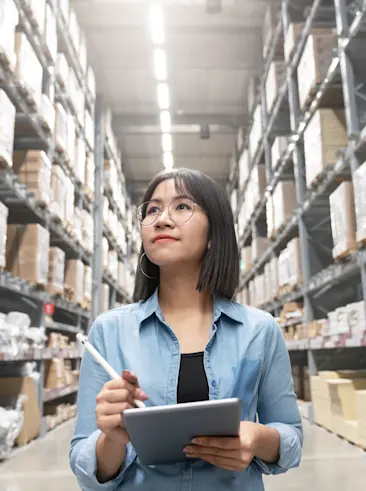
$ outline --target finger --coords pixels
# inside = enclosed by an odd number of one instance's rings
[[[97,420],[97,426],[103,431],[110,431],[116,428],[122,424],[122,418],[121,414],[117,414],[117,415],[104,416],[100,416]]]
[[[131,391],[136,389],[136,385],[129,382],[121,377],[122,378],[112,380],[106,383],[104,387],[104,389],[109,390],[114,390],[118,389],[127,388]]]
[[[109,403],[105,404],[99,409],[100,413],[104,416],[109,416],[121,414],[124,410],[129,409],[134,407],[133,400],[131,396],[131,401],[129,401],[121,403]]]
[[[106,392],[103,396],[104,402],[113,403],[119,403],[128,402],[133,404],[133,396],[132,391],[131,391],[126,388],[122,388],[122,389],[111,390]]]
[[[198,457],[194,455],[188,457],[199,458],[217,467],[223,468],[227,470],[237,471],[242,470],[245,468],[241,461],[235,460],[233,460],[229,458],[223,458],[216,455],[206,455],[198,456]]]
[[[188,453],[193,453],[197,455],[213,455],[225,458],[238,459],[238,450],[232,450],[224,449],[216,447],[206,447],[194,445],[189,446],[185,447],[184,451]]]
[[[239,437],[197,437],[192,440],[193,444],[205,447],[218,448],[231,450],[235,450],[239,449],[241,445]]]
[[[130,383],[138,386],[138,379],[136,374],[135,373],[128,370],[124,370],[122,373],[122,378],[126,380]]]

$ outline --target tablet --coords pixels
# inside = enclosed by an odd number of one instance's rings
[[[129,409],[123,412],[124,423],[140,461],[144,465],[157,465],[181,462],[187,459],[182,449],[191,442],[192,438],[199,436],[224,436],[233,437],[238,436],[239,432],[241,411],[241,401],[237,398],[213,400],[200,402],[184,403],[171,405]]]

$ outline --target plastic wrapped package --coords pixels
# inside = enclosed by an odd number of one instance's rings
[[[83,241],[83,245],[86,250],[92,252],[94,247],[94,223],[92,215],[87,211],[83,209],[82,214],[82,221]]]
[[[118,256],[116,251],[114,250],[109,250],[108,255],[108,269],[114,279],[117,281],[118,277]]]
[[[320,108],[314,114],[308,124],[304,133],[304,148],[306,171],[306,182],[308,187],[315,183],[318,177],[324,170],[327,166],[336,164],[339,149],[343,147],[347,147],[347,133],[344,109]]]
[[[46,285],[48,280],[48,256],[50,235],[48,231],[39,224],[30,224],[26,225],[8,225],[7,230],[6,257],[6,268],[10,273],[34,284],[41,284]]]
[[[1,394],[0,396],[0,461],[6,458],[10,455],[16,440],[19,436],[24,423],[24,416],[23,405],[26,398],[23,394],[17,397],[13,408],[2,407],[3,404]]]
[[[15,34],[15,49],[17,60],[15,68],[15,74],[18,81],[29,93],[36,106],[40,107],[40,100],[42,89],[43,69],[30,43],[29,42],[25,33],[17,32]]]
[[[67,117],[67,143],[66,148],[67,152],[70,162],[72,168],[74,168],[75,162],[75,148],[76,130],[76,126],[74,121],[74,117],[70,114],[68,114]]]
[[[108,284],[104,283],[102,285],[102,312],[107,312],[105,311],[109,310],[109,299],[110,289]]]
[[[40,110],[39,112],[42,119],[43,124],[45,124],[49,131],[52,135],[54,134],[55,122],[55,109],[51,102],[49,98],[46,94],[41,94],[41,101]]]
[[[14,49],[15,29],[18,23],[19,17],[18,11],[14,2],[14,0],[3,0],[0,4],[0,53],[5,56],[10,65],[12,69],[15,67],[16,61],[16,57]]]
[[[51,294],[62,294],[64,287],[64,280],[65,258],[65,252],[59,248],[55,247],[51,247],[49,250],[49,262],[48,277],[47,292]]]
[[[269,286],[270,300],[271,300],[277,297],[278,290],[279,286],[278,271],[278,257],[274,257],[270,260],[269,265]]]
[[[86,138],[91,148],[94,149],[94,120],[93,120],[91,115],[90,115],[89,111],[85,111],[85,132]]]
[[[65,180],[66,176],[65,173],[61,167],[57,165],[53,165],[51,169],[51,193],[52,199],[49,207],[50,211],[56,215],[60,220],[64,220],[65,214],[65,194],[66,190],[65,185]]]
[[[356,235],[357,242],[362,243],[366,241],[366,162],[359,166],[353,176],[353,182],[355,203],[356,225],[357,230]]]
[[[0,203],[0,268],[5,268],[6,262],[6,247],[7,229],[8,209],[1,201]]]
[[[283,287],[287,285],[288,285],[289,277],[289,260],[288,251],[286,247],[284,250],[282,250],[279,256],[278,261],[278,276],[279,288]]]
[[[12,156],[14,140],[15,117],[16,111],[15,107],[10,100],[4,91],[0,89],[0,161],[5,161],[10,168],[12,165]],[[0,26],[0,32],[1,30],[1,24]]]
[[[85,187],[87,192],[91,194],[92,200],[94,197],[94,193],[95,189],[94,182],[95,171],[94,158],[93,154],[88,153],[86,157],[85,176]]]
[[[71,298],[73,302],[81,305],[83,300],[84,276],[84,266],[83,262],[79,260],[70,259],[65,261],[65,277],[64,282],[65,286],[69,288],[72,292]]]
[[[67,125],[68,121],[67,114],[65,110],[61,104],[57,103],[55,105],[55,126],[54,131],[55,145],[56,151],[61,152],[66,152],[67,148]]]
[[[45,41],[49,56],[55,62],[57,55],[58,40],[57,35],[57,24],[55,15],[50,5],[47,3],[45,11]]]
[[[73,221],[74,211],[75,208],[74,203],[75,187],[71,179],[67,176],[65,176],[65,201],[64,206],[65,204],[64,213],[64,218],[67,223],[71,225]]]
[[[62,53],[57,53],[57,57],[55,65],[55,73],[56,79],[62,88],[66,88],[68,87],[70,70],[67,61],[66,56]]]
[[[13,154],[13,165],[14,171],[18,176],[20,181],[27,186],[28,190],[34,193],[36,199],[41,202],[49,205],[51,201],[51,162],[45,152],[36,150],[30,150],[28,151],[15,151]]]
[[[86,168],[86,149],[85,140],[79,136],[76,136],[75,143],[75,155],[74,168],[75,174],[78,179],[83,185],[85,184]]]
[[[288,273],[289,271],[288,283],[293,286],[299,285],[303,281],[302,274],[301,262],[300,249],[300,243],[299,238],[294,238],[287,244],[288,258]]]
[[[339,258],[348,255],[356,250],[356,222],[354,194],[352,182],[344,181],[338,187],[329,197],[331,225],[333,241],[333,258]]]
[[[90,266],[86,265],[84,267],[84,283],[83,300],[84,302],[89,303],[91,302],[92,294],[92,269]]]
[[[83,216],[82,211],[80,208],[74,207],[74,210],[72,222],[75,239],[81,244],[83,243]]]
[[[103,237],[102,242],[102,265],[103,269],[108,270],[108,259],[109,259],[108,255],[109,249],[109,245],[108,241],[106,237]]]

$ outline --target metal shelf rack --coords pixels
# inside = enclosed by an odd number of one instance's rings
[[[330,250],[321,250],[322,236],[326,244],[330,232],[329,217],[329,195],[338,185],[340,180],[351,179],[355,171],[366,159],[366,110],[365,95],[362,91],[366,77],[362,55],[365,48],[366,2],[354,2],[351,12],[351,2],[344,0],[325,1],[321,0],[284,0],[279,11],[278,20],[267,56],[263,63],[258,93],[258,101],[262,107],[262,134],[257,148],[249,163],[248,177],[238,193],[238,204],[235,216],[237,220],[244,200],[251,173],[260,162],[265,164],[267,182],[264,197],[259,200],[239,239],[239,247],[249,246],[253,238],[266,235],[266,203],[280,181],[285,179],[291,171],[296,188],[297,207],[278,232],[263,255],[255,260],[253,266],[242,274],[240,289],[245,288],[256,275],[262,273],[266,263],[279,253],[294,236],[299,236],[303,282],[290,292],[260,307],[276,315],[286,303],[302,300],[304,307],[304,324],[320,318],[333,307],[345,305],[350,298],[364,301],[366,313],[366,254],[363,248],[342,261],[333,261]],[[318,107],[326,107],[331,97],[344,102],[348,136],[348,147],[339,149],[338,160],[323,171],[314,187],[307,189],[303,141],[304,131]],[[336,29],[338,42],[326,75],[318,86],[307,109],[301,112],[297,86],[297,69],[310,32],[314,26],[329,27]],[[355,350],[361,350],[366,344],[366,338],[357,340],[343,338],[341,342],[329,342],[325,345],[321,339],[311,339],[288,341],[288,346],[293,362],[308,366],[310,376],[316,375],[318,369],[347,362],[353,367],[356,359],[364,366],[364,357],[355,355]],[[270,65],[278,48],[282,33],[286,33],[290,22],[303,22],[303,27],[291,57],[287,62],[285,80],[279,89],[271,110],[267,112],[265,84]],[[276,165],[272,167],[270,147],[276,136],[288,136],[287,148]],[[238,167],[232,170],[233,181],[228,188],[238,187]],[[248,147],[251,125],[250,121],[243,149]],[[312,240],[312,234],[318,233],[317,240]],[[337,358],[331,350],[336,350]]]

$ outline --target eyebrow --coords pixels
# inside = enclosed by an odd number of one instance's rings
[[[185,198],[192,200],[194,199],[192,197],[185,194],[179,194],[181,195],[176,195],[172,197],[171,201],[176,200],[174,199]],[[158,198],[153,198],[148,201],[152,202],[150,201],[161,203],[163,203],[164,200],[162,198],[156,197]]]

